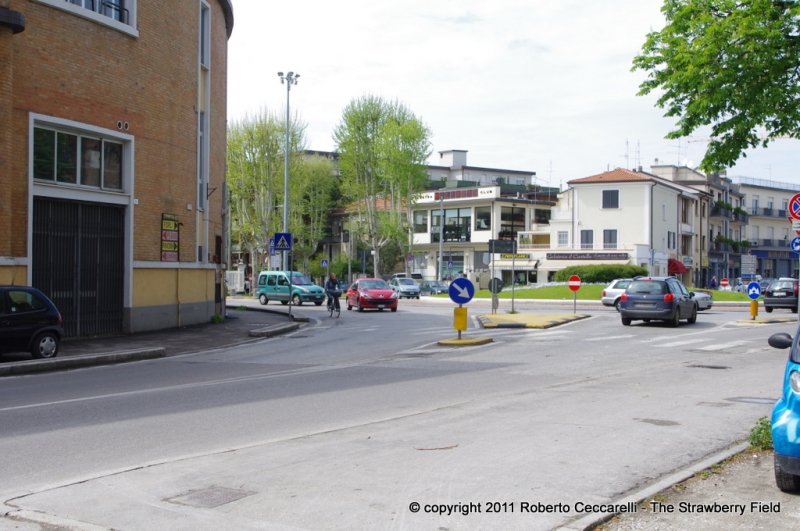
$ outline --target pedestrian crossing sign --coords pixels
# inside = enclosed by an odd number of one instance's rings
[[[292,251],[292,233],[275,233],[274,237],[275,245],[274,247],[275,251]]]

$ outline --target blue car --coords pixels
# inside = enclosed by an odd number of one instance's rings
[[[783,349],[791,348],[785,371],[782,396],[773,408],[772,417],[772,433],[774,452],[774,467],[776,483],[780,490],[786,492],[800,492],[800,352],[797,341],[799,334],[793,339],[789,334],[779,333],[771,336],[768,341],[771,347]]]
[[[693,292],[689,292],[686,288],[676,277],[636,277],[628,285],[625,291],[620,297],[620,302],[618,308],[623,326],[629,326],[634,320],[641,320],[646,323],[655,320],[666,321],[671,327],[678,327],[680,320],[684,319],[690,324],[694,324],[697,319],[698,305]]]

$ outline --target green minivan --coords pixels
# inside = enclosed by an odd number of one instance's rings
[[[314,302],[318,307],[325,301],[325,291],[310,281],[306,276],[299,272],[271,271],[262,271],[258,277],[256,295],[261,305],[266,305],[270,300],[279,301],[283,304],[288,304],[290,298],[289,289],[290,285],[289,277],[291,273],[291,296],[292,304],[299,306],[306,302]]]

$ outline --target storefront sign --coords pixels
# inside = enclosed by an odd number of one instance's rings
[[[478,189],[477,188],[473,189],[458,189],[450,191],[443,191],[434,193],[434,200],[438,201],[438,200],[442,199],[444,200],[457,199],[474,198],[478,197]]]
[[[527,260],[531,258],[529,254],[501,254],[500,258],[503,259],[523,259]]]
[[[549,260],[629,260],[629,253],[604,253],[584,252],[582,253],[547,253],[545,257]]]

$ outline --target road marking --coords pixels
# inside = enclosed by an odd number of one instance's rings
[[[635,337],[634,335],[630,334],[629,335],[607,336],[603,336],[584,339],[584,341],[599,341],[619,339],[624,339],[628,338]]]
[[[654,347],[659,348],[664,348],[675,347],[695,343],[702,341],[706,341],[709,339],[701,339],[693,339],[662,344],[653,345]]]
[[[696,350],[713,351],[736,347],[741,346],[749,342],[750,341],[744,340],[746,341],[736,341],[728,343],[719,344],[706,346],[707,347],[702,347]]]

